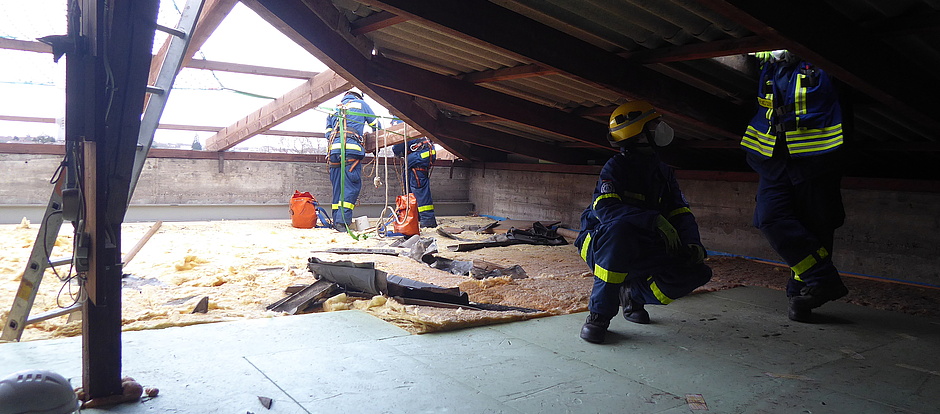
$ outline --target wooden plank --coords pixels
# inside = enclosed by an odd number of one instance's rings
[[[265,132],[275,126],[324,102],[350,87],[350,83],[331,70],[326,70],[283,96],[278,98],[233,124],[215,134],[206,141],[206,149],[210,151],[225,151],[252,137]]]
[[[294,294],[281,299],[267,306],[266,309],[268,310],[293,314],[303,309],[311,303],[321,299],[331,294],[340,288],[337,284],[321,279]]]
[[[123,262],[123,266],[126,266],[136,255],[139,251],[159,229],[162,225],[162,221],[158,221],[154,223],[148,231],[128,253],[124,257]]]
[[[407,17],[396,15],[386,11],[375,13],[351,22],[350,33],[357,36],[378,30],[407,21]]]
[[[4,49],[35,52],[44,53],[52,53],[52,48],[50,45],[36,41],[29,41],[4,38],[0,37],[0,49]]]
[[[462,80],[473,83],[481,83],[517,79],[540,76],[559,73],[559,71],[545,68],[538,65],[530,64],[511,67],[469,73],[459,76]]]
[[[185,67],[196,69],[211,70],[258,75],[287,78],[308,79],[312,78],[318,74],[318,72],[295,70],[252,65],[235,63],[214,61],[202,59],[191,59]]]

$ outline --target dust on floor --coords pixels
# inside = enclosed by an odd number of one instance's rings
[[[266,306],[286,296],[285,289],[292,285],[313,283],[315,279],[305,266],[312,255],[326,261],[351,260],[358,262],[374,262],[376,267],[389,273],[446,287],[458,286],[475,301],[543,310],[536,313],[458,310],[409,305],[366,307],[368,312],[417,333],[581,311],[586,308],[591,279],[573,246],[546,246],[522,245],[483,249],[469,252],[447,252],[446,246],[460,242],[438,236],[433,229],[422,229],[424,237],[436,237],[441,257],[463,260],[480,259],[503,266],[521,265],[529,275],[527,279],[477,280],[436,269],[406,257],[375,254],[341,255],[322,251],[339,247],[371,248],[387,246],[393,239],[374,237],[359,241],[330,229],[297,229],[284,220],[252,220],[248,221],[164,222],[159,229],[125,267],[122,310],[124,330],[152,329],[249,318],[277,317],[286,314],[266,310]],[[39,225],[0,225],[0,320],[5,320],[37,234]],[[75,301],[68,291],[77,292],[76,286],[59,280],[68,273],[68,266],[61,266],[56,274],[47,269],[32,309],[31,315],[71,305]],[[24,341],[80,335],[81,323],[63,316],[27,326],[22,337]],[[122,249],[125,255],[147,232],[154,223],[125,223],[122,227]],[[73,240],[71,226],[65,223],[50,256],[54,259],[71,257]],[[483,217],[443,217],[438,220],[442,227],[483,226],[494,221]],[[191,312],[202,297],[209,297],[209,311],[204,314]],[[456,235],[466,239],[484,240],[492,235],[466,231]]]
[[[124,330],[141,330],[243,319],[286,316],[286,313],[267,311],[266,306],[286,296],[285,289],[293,285],[314,283],[314,276],[305,267],[310,256],[326,261],[347,260],[375,263],[375,267],[391,274],[446,287],[459,287],[474,302],[538,309],[536,313],[484,311],[405,305],[386,299],[360,300],[344,297],[333,299],[328,309],[361,309],[411,332],[421,333],[585,311],[593,278],[573,245],[555,246],[516,245],[450,253],[446,247],[460,242],[439,236],[433,229],[422,229],[422,237],[436,237],[440,257],[457,260],[481,260],[507,267],[520,265],[529,277],[524,279],[496,278],[477,280],[435,269],[407,257],[376,254],[341,255],[322,251],[336,247],[374,248],[387,246],[392,239],[373,237],[359,241],[330,229],[297,229],[284,220],[252,220],[246,221],[165,222],[124,269],[122,314]],[[40,226],[39,225],[0,225],[0,320],[5,321]],[[853,293],[846,299],[854,303],[931,316],[940,308],[940,294],[935,290],[904,291],[914,288],[894,285],[889,290],[879,286],[857,285],[859,281],[849,281]],[[744,285],[764,286],[781,289],[788,273],[779,267],[735,258],[722,257],[707,259],[716,276],[700,292]],[[60,280],[68,270],[66,265],[56,274],[47,269],[31,313],[33,315],[73,304],[74,286]],[[81,323],[62,316],[27,326],[21,339],[25,341],[80,335]],[[124,223],[121,243],[125,254],[145,235],[154,223]],[[50,255],[54,258],[71,257],[72,245],[71,225],[65,224]],[[441,217],[438,224],[449,227],[485,226],[493,221],[484,217]],[[899,291],[897,295],[922,301],[891,305],[873,294],[883,294],[887,291]],[[491,236],[466,230],[457,237],[482,241]],[[209,297],[208,313],[191,313],[202,297]]]

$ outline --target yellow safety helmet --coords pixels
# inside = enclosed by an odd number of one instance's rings
[[[609,130],[610,134],[609,139],[614,146],[622,145],[622,141],[632,138],[642,133],[647,122],[661,117],[662,115],[649,103],[645,101],[633,101],[621,105],[611,113],[609,121]]]

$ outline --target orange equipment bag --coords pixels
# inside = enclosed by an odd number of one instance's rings
[[[289,207],[290,209],[291,223],[293,227],[307,229],[316,227],[317,223],[317,200],[308,192],[300,192],[295,190],[295,194],[291,197]]]
[[[396,207],[397,219],[394,225],[395,232],[400,233],[406,236],[412,236],[420,233],[418,217],[418,208],[416,198],[413,193],[408,193],[407,196],[400,195],[396,197]]]

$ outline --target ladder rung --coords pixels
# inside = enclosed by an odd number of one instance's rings
[[[165,94],[165,90],[161,88],[153,86],[148,85],[146,88],[146,92],[149,93],[161,95]]]
[[[27,325],[39,322],[56,317],[69,314],[73,312],[80,311],[82,308],[82,303],[78,303],[66,308],[62,308],[46,312],[27,319],[26,324]]]
[[[71,258],[65,258],[63,259],[55,260],[51,260],[49,264],[51,266],[49,267],[54,267],[69,264],[71,264],[72,260]]]
[[[183,31],[177,29],[171,28],[157,24],[155,25],[156,29],[162,31],[171,35],[176,36],[182,39],[185,39],[186,35],[187,34]]]

